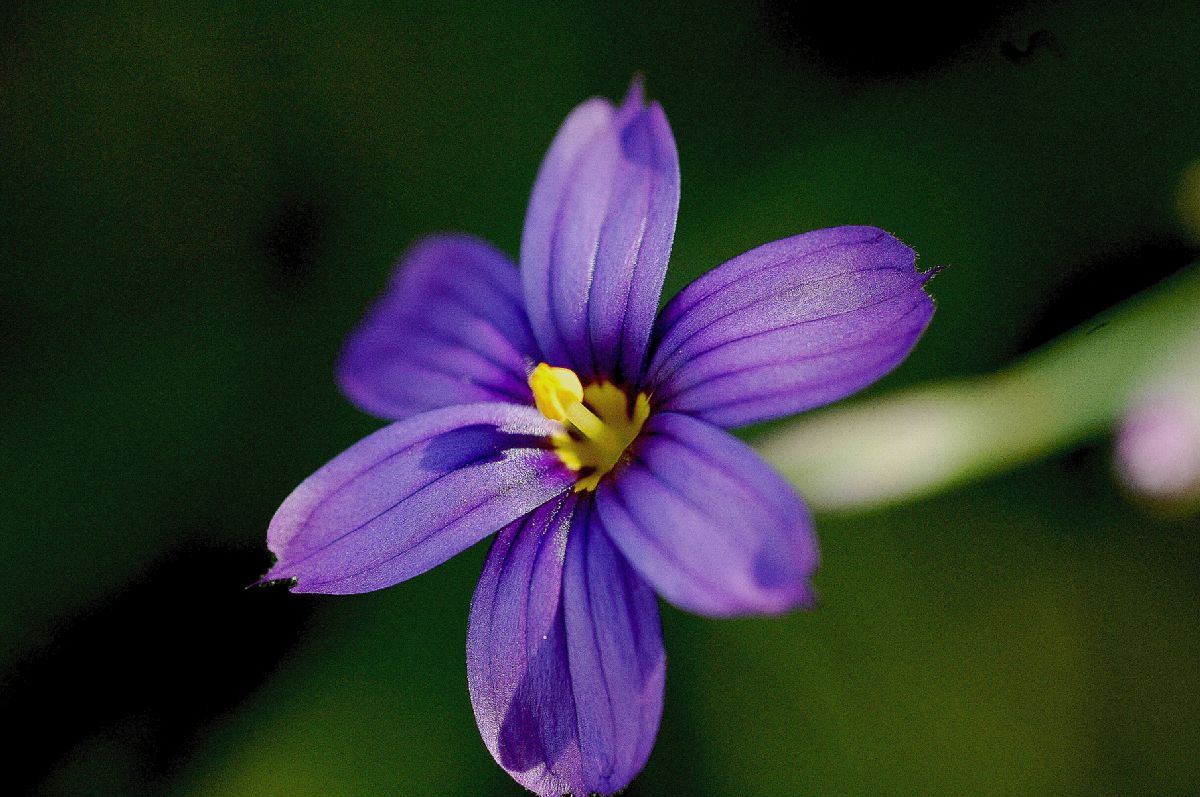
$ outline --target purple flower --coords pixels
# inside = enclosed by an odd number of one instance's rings
[[[1118,474],[1129,488],[1149,498],[1185,508],[1200,501],[1200,329],[1173,343],[1132,398],[1117,430],[1116,461]]]
[[[1168,393],[1143,399],[1133,405],[1120,424],[1117,437],[1117,470],[1125,484],[1135,491],[1153,499],[1184,502],[1200,495],[1200,396],[1181,393]]]
[[[279,559],[265,579],[293,579],[293,591],[344,594],[383,588],[416,576],[497,531],[470,609],[467,653],[470,694],[480,731],[495,760],[521,784],[541,795],[611,793],[624,787],[642,769],[654,742],[662,709],[665,660],[655,593],[686,610],[714,616],[779,613],[811,603],[818,555],[810,514],[786,482],[725,429],[787,415],[837,400],[875,381],[905,359],[934,310],[912,250],[879,228],[847,227],[816,231],[761,246],[722,265],[690,285],[658,312],[679,201],[679,168],[673,137],[661,105],[647,102],[637,81],[621,107],[593,98],[571,112],[549,150],[533,189],[521,243],[521,270],[484,241],[456,234],[424,239],[402,258],[391,285],[350,338],[337,368],[341,388],[362,409],[395,422],[354,445],[308,478],[285,501],[269,525],[269,546]]]

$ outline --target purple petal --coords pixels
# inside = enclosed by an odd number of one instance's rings
[[[519,274],[509,258],[486,242],[464,235],[442,235],[423,239],[400,259],[390,285],[348,339],[336,368],[340,389],[360,408],[379,417],[397,420],[432,409],[468,403],[494,401],[532,403],[526,378],[538,355],[523,307]]]
[[[653,744],[661,714],[665,671],[665,660],[656,601],[652,590],[632,571],[598,526],[590,501],[569,495],[551,502],[501,532],[491,550],[472,603],[467,645],[469,686],[477,721],[489,752],[519,783],[543,796],[610,794],[624,787],[641,770]]]
[[[1134,490],[1155,498],[1170,500],[1183,500],[1200,494],[1200,398],[1195,389],[1163,390],[1138,399],[1130,408],[1119,427],[1116,443],[1117,469],[1124,482]]]
[[[521,264],[526,305],[535,336],[550,364],[574,368],[587,381],[601,375],[636,383],[642,372],[672,243],[679,197],[679,171],[674,139],[660,104],[644,105],[640,83],[635,83],[620,110],[604,99],[592,99],[577,107],[568,117],[553,142],[539,172],[528,209],[521,246]]]
[[[298,579],[292,591],[342,594],[363,592],[390,586],[424,572],[568,489],[575,477],[545,445],[546,436],[560,428],[532,408],[500,404],[475,404],[432,411],[383,428],[348,449],[304,481],[283,503],[269,525],[268,544],[279,560],[263,580]]]
[[[665,599],[692,612],[720,616],[782,612],[813,600],[809,581],[818,564],[817,546],[809,513],[791,488],[745,444],[720,429],[694,418],[669,411],[651,415],[625,466],[600,485],[596,498],[599,515],[610,538],[638,571]]]
[[[762,246],[729,261],[691,284],[669,303],[658,322],[658,343],[647,381],[658,405],[730,428],[799,412],[842,398],[872,383],[897,366],[909,353],[928,324],[935,306],[923,287],[931,274],[916,272],[914,251],[886,232],[871,227],[842,227],[812,232]]]

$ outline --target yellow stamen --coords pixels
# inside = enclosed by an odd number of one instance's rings
[[[556,367],[541,362],[533,371],[527,379],[533,393],[537,409],[546,417],[552,420],[563,421],[567,420],[567,407],[583,401],[583,387],[577,375],[569,369]]]
[[[645,393],[638,393],[631,409],[625,392],[614,384],[604,381],[591,384],[584,388],[574,371],[541,363],[530,373],[529,382],[538,410],[548,418],[568,424],[568,432],[552,436],[556,452],[567,467],[581,475],[575,486],[576,491],[595,490],[602,477],[615,467],[638,434],[649,415],[649,400]]]

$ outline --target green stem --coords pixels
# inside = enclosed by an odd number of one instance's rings
[[[791,479],[817,509],[840,510],[863,508],[921,495],[981,477],[1057,452],[1106,431],[1123,413],[1132,397],[1170,360],[1179,342],[1200,331],[1200,268],[1195,266],[1106,312],[1006,369],[991,375],[931,385],[802,418],[758,440],[758,447],[768,460]]]

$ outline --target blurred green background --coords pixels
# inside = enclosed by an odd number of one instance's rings
[[[991,370],[1197,258],[1172,211],[1179,176],[1200,154],[1200,4],[985,3],[937,13],[907,5],[875,16],[859,7],[678,2],[637,9],[579,4],[299,4],[15,2],[0,11],[0,462],[0,584],[0,718],[23,739],[7,764],[18,793],[111,795],[519,795],[478,739],[467,695],[463,652],[468,604],[487,543],[412,582],[375,594],[336,598],[243,588],[266,570],[265,527],[282,498],[317,466],[378,425],[338,396],[330,372],[338,346],[409,241],[428,231],[467,229],[516,254],[529,185],[560,120],[587,95],[620,96],[637,70],[666,108],[678,142],[684,187],[667,296],[707,269],[757,244],[817,227],[860,222],[888,228],[946,271],[931,285],[940,309],[915,355],[875,390]],[[629,794],[798,795],[1200,794],[1200,523],[1156,515],[1118,490],[1104,440],[1070,456],[885,513],[820,519],[822,608],[782,619],[718,622],[664,609],[669,668],[665,714],[655,753]]]

